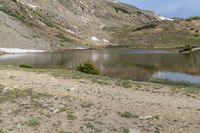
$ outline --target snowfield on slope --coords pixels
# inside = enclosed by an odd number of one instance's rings
[[[18,54],[31,53],[38,53],[45,52],[45,50],[35,50],[27,49],[13,48],[0,48],[0,52],[2,52],[8,54]]]
[[[170,21],[174,21],[174,19],[169,18],[162,16],[161,16],[157,14],[154,15],[159,18],[161,21],[166,21],[164,20]]]

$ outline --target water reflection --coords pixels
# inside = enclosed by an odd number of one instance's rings
[[[189,82],[195,84],[196,84],[200,83],[200,76],[196,76],[182,73],[174,72],[158,72],[154,74],[153,77],[155,79],[166,79],[174,81],[184,81]]]
[[[78,65],[86,60],[90,60],[94,62],[101,71],[103,75],[119,78],[131,79],[141,81],[145,81],[150,80],[153,78],[164,78],[161,76],[154,76],[161,72],[165,72],[165,73],[169,72],[171,74],[166,74],[165,78],[175,80],[183,80],[194,79],[192,78],[199,79],[195,83],[200,81],[198,75],[200,75],[200,54],[193,54],[185,55],[172,52],[168,51],[158,50],[123,50],[117,49],[119,50],[94,50],[72,51],[61,52],[49,53],[25,54],[11,55],[0,55],[0,64],[13,64],[11,65],[27,64],[31,65],[36,68],[55,68],[74,69]],[[185,77],[189,75],[193,77],[184,78],[184,79],[178,77]],[[181,73],[184,75],[177,76],[177,73]],[[175,79],[170,77],[176,77]],[[192,75],[196,75],[195,77]]]

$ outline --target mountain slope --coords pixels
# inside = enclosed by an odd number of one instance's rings
[[[159,20],[160,19],[151,12],[142,10],[135,7],[114,1],[110,0],[0,0],[0,22],[1,26],[0,39],[0,47],[16,47],[25,48],[48,49],[58,49],[90,47],[102,47],[110,45],[117,45],[110,42],[113,37],[110,33],[103,29],[107,27],[119,27],[127,25],[143,25],[143,24]]]
[[[124,47],[141,48],[145,47],[162,48],[171,48],[182,47],[185,45],[200,45],[200,39],[199,35],[200,27],[200,19],[197,17],[185,20],[174,20],[160,16],[150,11],[141,10],[136,7],[112,0],[0,0],[0,47],[14,47],[32,49],[45,49],[49,50],[70,49],[95,48],[108,47]]]
[[[112,34],[113,34],[113,39],[112,37],[111,42],[118,44],[124,44],[120,46],[122,47],[143,48],[180,48],[185,46],[186,45],[196,46],[200,46],[200,17],[193,17],[195,18],[190,18],[185,20],[165,21],[160,21],[149,23],[143,24],[145,25],[129,26],[131,25],[119,27],[111,27],[104,30],[106,30]]]

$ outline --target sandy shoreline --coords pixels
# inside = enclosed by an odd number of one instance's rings
[[[0,116],[0,132],[19,133],[24,133],[28,132],[35,133],[66,133],[70,132],[75,133],[96,133],[100,132],[105,133],[128,133],[130,130],[130,133],[185,133],[196,133],[200,132],[200,101],[199,94],[189,93],[185,93],[181,87],[150,83],[133,83],[133,85],[127,88],[117,85],[112,81],[93,82],[92,80],[81,78],[65,77],[60,75],[59,72],[53,75],[45,72],[19,69],[10,69],[4,68],[0,70]]]

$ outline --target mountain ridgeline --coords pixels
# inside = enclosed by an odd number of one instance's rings
[[[41,49],[49,50],[70,49],[95,48],[118,47],[140,48],[145,47],[162,47],[170,48],[179,47],[190,44],[193,45],[198,45],[200,41],[199,35],[200,19],[197,17],[185,20],[174,20],[162,17],[150,11],[142,10],[136,7],[112,0],[0,0],[0,47],[12,48]]]

